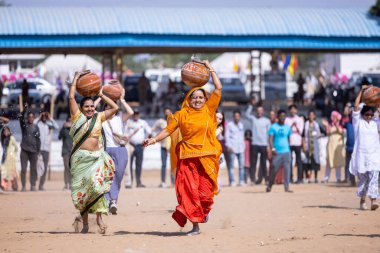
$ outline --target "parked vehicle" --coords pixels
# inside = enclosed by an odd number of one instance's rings
[[[147,69],[145,72],[146,77],[150,80],[151,90],[153,94],[159,93],[166,90],[165,87],[160,87],[163,85],[165,86],[169,81],[170,75],[176,70],[169,68],[165,68],[163,69]]]
[[[223,86],[222,101],[231,101],[236,102],[239,104],[244,104],[248,102],[249,100],[245,90],[245,88],[240,78],[237,74],[221,74],[220,73],[219,78]],[[212,81],[210,78],[210,81],[204,86],[205,90],[211,93],[214,89],[214,84],[213,86]]]
[[[45,103],[50,100],[56,88],[56,87],[47,81],[43,79],[39,78],[26,78],[29,86],[29,99],[31,104],[40,105]],[[15,82],[7,84],[7,88],[9,89],[8,101],[6,102],[10,105],[19,104],[19,97],[22,93],[22,89],[23,78]]]
[[[140,74],[135,74],[131,75],[125,76],[124,80],[125,96],[125,100],[127,101],[131,101],[135,102],[139,101],[139,96],[138,85],[139,77],[140,79],[142,75]]]

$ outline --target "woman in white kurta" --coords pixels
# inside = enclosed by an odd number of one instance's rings
[[[380,145],[378,128],[377,123],[373,120],[374,112],[374,108],[363,105],[364,104],[359,105],[364,87],[365,85],[356,97],[354,111],[352,112],[353,124],[355,135],[355,141],[354,148],[350,165],[350,172],[359,178],[359,186],[357,192],[357,196],[360,197],[360,209],[364,210],[367,209],[365,202],[366,194],[371,200],[371,210],[375,210],[379,207],[379,203],[377,202],[378,194],[378,180],[380,168],[380,161],[379,157]]]

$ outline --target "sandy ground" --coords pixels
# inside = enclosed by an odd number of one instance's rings
[[[51,181],[47,182],[47,192],[10,192],[0,195],[0,252],[123,252],[127,253],[140,252],[351,252],[380,252],[380,211],[358,211],[358,200],[355,196],[355,188],[348,187],[332,183],[325,185],[292,185],[293,193],[285,193],[280,185],[274,186],[272,193],[265,193],[265,186],[223,187],[219,196],[215,197],[215,205],[209,222],[201,226],[202,234],[195,237],[184,236],[184,232],[190,229],[189,223],[182,231],[171,218],[171,214],[176,205],[174,188],[161,189],[157,188],[159,181],[159,171],[148,171],[143,174],[144,183],[149,187],[145,189],[122,189],[119,201],[119,213],[115,216],[107,216],[103,218],[109,227],[106,235],[98,234],[94,216],[90,217],[90,234],[75,234],[71,225],[76,214],[70,198],[70,192],[62,190],[62,174],[53,173]],[[226,182],[226,172],[222,170],[222,183]]]

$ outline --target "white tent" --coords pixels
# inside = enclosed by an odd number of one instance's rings
[[[250,53],[244,52],[238,53],[224,53],[219,56],[211,62],[211,64],[215,70],[219,73],[232,73],[236,72],[237,68],[239,68],[240,72],[249,73],[248,65],[250,58]],[[264,71],[271,70],[270,65],[271,55],[267,53],[261,53],[262,74]],[[258,74],[259,72],[258,68],[258,64],[254,64],[253,69],[254,74]]]
[[[44,78],[54,84],[56,80],[59,76],[63,80],[72,77],[75,72],[84,70],[89,69],[93,72],[99,74],[102,70],[102,64],[91,57],[86,55],[51,55],[43,62],[36,67],[40,70],[40,75],[44,77]]]
[[[379,72],[380,62],[380,54],[378,53],[361,53],[359,54],[341,54],[340,57],[340,71],[341,73],[350,75],[354,72],[372,72],[376,71]]]

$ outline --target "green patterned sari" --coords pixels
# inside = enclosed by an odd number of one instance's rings
[[[102,135],[100,134],[102,122],[105,120],[105,116],[103,112],[97,113],[90,119],[87,119],[79,110],[72,118],[73,123],[69,133],[73,137],[74,145],[71,155],[70,164],[70,171],[72,175],[72,188],[71,192],[72,198],[75,208],[79,210],[82,216],[85,212],[93,213],[108,213],[108,208],[104,194],[110,191],[114,175],[115,167],[111,157],[105,152],[104,148]],[[83,150],[79,148],[87,138],[92,135],[96,135],[99,136],[99,142],[101,145],[101,149],[97,151],[93,151]]]

